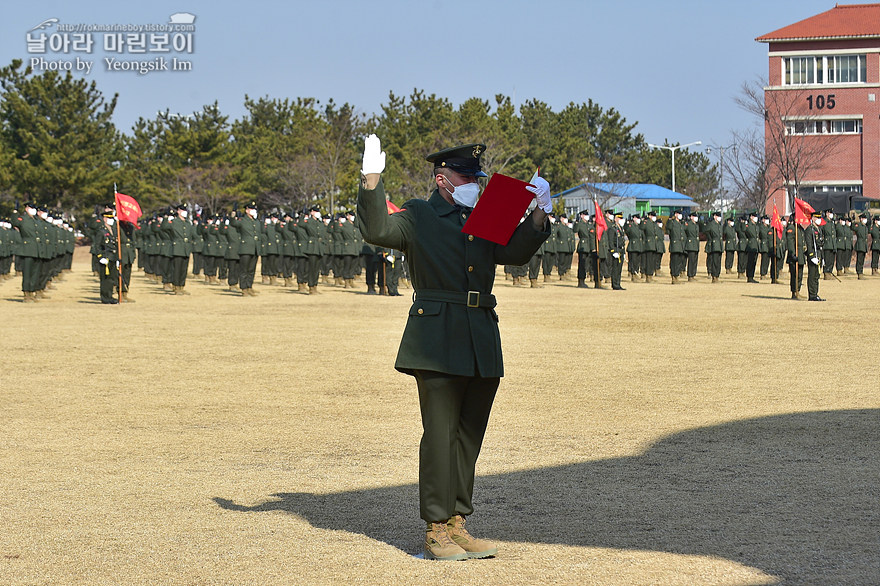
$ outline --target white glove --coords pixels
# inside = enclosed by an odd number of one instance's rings
[[[395,256],[392,254],[388,254],[386,258],[387,260],[393,264],[394,262]]]
[[[620,254],[617,252],[615,252],[612,254],[613,258],[618,259],[620,258]]]
[[[818,266],[820,262],[818,257],[812,257],[810,260],[812,263]]]
[[[365,142],[362,169],[364,175],[384,172],[385,164],[385,152],[381,150],[381,145],[380,140],[374,133],[365,138]]]
[[[118,270],[121,269],[121,263],[118,259],[116,262],[116,267]]]
[[[550,195],[550,187],[548,182],[542,177],[537,177],[534,181],[534,186],[530,185],[525,189],[535,194],[536,205],[546,213],[552,213],[552,207]]]
[[[109,264],[109,260],[106,258],[101,258],[100,260],[99,258],[99,263],[103,265],[107,265]]]

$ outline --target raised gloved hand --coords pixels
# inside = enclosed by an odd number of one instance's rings
[[[106,258],[101,258],[100,260],[99,258],[99,263],[103,265],[107,265],[109,264],[109,260]]]
[[[380,173],[385,170],[385,152],[381,150],[381,145],[380,140],[374,133],[365,138],[365,142],[362,166],[362,172],[364,175]]]
[[[552,206],[550,196],[550,187],[548,182],[542,177],[538,177],[534,179],[534,185],[529,185],[525,189],[535,194],[536,205],[546,213],[550,213],[552,210]]]
[[[615,252],[612,254],[613,258],[618,259],[620,258],[620,253],[616,252]]]
[[[818,257],[812,257],[810,260],[812,263],[818,266],[820,262]]]
[[[392,254],[388,254],[386,258],[386,260],[387,260],[393,264],[395,259],[395,256]]]

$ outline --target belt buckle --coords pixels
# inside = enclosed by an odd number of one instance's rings
[[[467,296],[467,307],[475,308],[479,307],[480,295],[479,291],[468,291]]]

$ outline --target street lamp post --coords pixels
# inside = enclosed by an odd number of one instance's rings
[[[720,163],[719,186],[721,205],[721,211],[724,212],[724,190],[723,186],[724,164],[724,154],[725,150],[730,149],[735,152],[736,148],[736,143],[727,146],[709,145],[707,146],[706,151],[707,155],[711,153],[713,148],[719,151],[720,155]]]
[[[697,145],[701,145],[703,143],[700,141],[696,141],[683,145],[671,146],[650,144],[646,145],[652,148],[665,149],[670,150],[672,157],[672,191],[675,191],[675,151],[681,148]]]

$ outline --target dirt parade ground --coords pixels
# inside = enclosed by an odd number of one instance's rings
[[[361,279],[354,290],[322,285],[318,296],[257,284],[259,297],[242,298],[191,277],[187,296],[170,296],[137,272],[130,291],[134,304],[100,305],[86,250],[77,250],[73,270],[43,302],[23,304],[19,278],[0,283],[2,386],[0,449],[0,584],[880,584],[880,409],[878,378],[880,277],[820,281],[821,303],[791,300],[787,284],[749,284],[729,274],[714,286],[702,272],[695,283],[669,285],[668,267],[653,284],[623,282],[627,291],[577,289],[575,281],[553,281],[538,289],[513,287],[499,268],[495,285],[506,366],[477,470],[472,532],[501,544],[497,558],[441,563],[420,559],[425,526],[418,517],[417,458],[421,428],[414,380],[392,369],[412,292],[399,297],[367,296]]]

